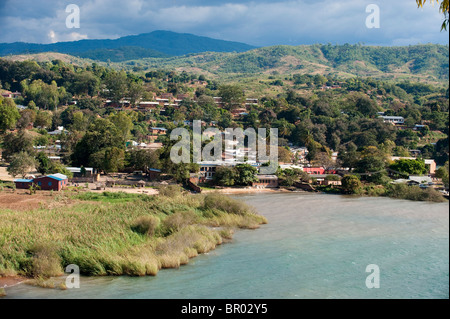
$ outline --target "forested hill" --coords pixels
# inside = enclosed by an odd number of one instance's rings
[[[260,48],[240,53],[214,52],[195,53],[182,56],[174,56],[168,57],[151,50],[134,47],[111,49],[102,49],[76,54],[78,57],[89,58],[88,65],[93,60],[107,62],[113,67],[136,71],[146,71],[156,69],[174,69],[197,73],[204,73],[210,76],[229,76],[246,74],[250,76],[257,76],[261,74],[273,75],[306,74],[317,74],[340,77],[352,77],[356,76],[398,80],[409,80],[423,82],[448,82],[449,76],[449,46],[433,44],[398,47],[381,47],[357,45],[325,45],[317,44],[315,45],[289,46],[276,46]],[[29,55],[30,59],[44,60],[42,55]],[[10,56],[7,59],[22,60],[27,57],[22,55],[20,57]],[[49,54],[50,62],[53,55]]]
[[[87,52],[91,53],[90,58],[101,59],[105,57],[105,53],[110,49],[116,49],[120,48],[124,51],[137,51],[131,48],[149,49],[154,50],[153,55],[148,51],[140,52],[145,54],[138,57],[132,55],[124,60],[147,57],[161,57],[161,55],[169,55],[176,56],[209,51],[214,52],[242,52],[256,48],[243,43],[226,41],[188,34],[184,34],[167,31],[155,31],[153,32],[144,34],[127,36],[112,40],[108,39],[98,40],[91,39],[68,42],[61,42],[50,44],[38,44],[17,42],[15,43],[0,43],[0,56],[19,54],[29,54],[47,52],[55,52],[69,54],[77,56]],[[92,51],[99,53],[98,56],[92,56]]]
[[[397,78],[413,78],[414,80],[447,81],[449,77],[449,46],[431,44],[427,45],[419,45],[404,47],[380,47],[356,45],[318,45],[288,46],[277,46],[260,48],[241,53],[210,53],[165,59],[144,59],[134,62],[134,66],[159,68],[184,67],[199,68],[217,74],[241,73],[254,74],[262,73],[271,74],[317,73],[326,75],[335,74],[340,77],[344,76],[363,76]]]

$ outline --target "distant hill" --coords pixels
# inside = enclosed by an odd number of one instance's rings
[[[78,53],[77,56],[81,58],[86,58],[94,60],[116,62],[120,62],[139,59],[152,57],[153,58],[166,58],[170,56],[155,50],[138,47],[120,47],[113,49],[99,49]]]
[[[87,54],[89,55],[96,54],[101,58],[107,51],[103,49],[121,49],[123,53],[130,52],[129,47],[136,47],[153,50],[152,56],[156,57],[161,54],[176,56],[209,51],[212,52],[244,52],[255,48],[255,47],[242,43],[220,40],[188,34],[184,34],[167,31],[156,31],[149,33],[122,37],[114,40],[83,40],[68,42],[61,42],[50,44],[38,44],[17,42],[15,43],[0,43],[0,56],[20,54],[30,54],[46,52],[55,52],[69,54],[79,56]],[[147,51],[142,57],[148,57],[151,51]],[[126,60],[130,60],[129,56],[125,56]],[[137,58],[131,55],[130,58]],[[129,49],[124,51],[124,47]]]
[[[401,47],[382,47],[355,45],[317,45],[287,46],[276,46],[260,48],[238,53],[220,52],[211,52],[195,53],[182,56],[160,57],[143,57],[144,54],[158,54],[158,52],[148,51],[134,47],[125,47],[114,49],[100,49],[85,53],[78,54],[92,60],[85,60],[79,59],[73,63],[90,63],[94,60],[99,58],[104,61],[110,60],[109,66],[113,67],[145,72],[155,69],[173,69],[208,75],[208,77],[227,78],[247,76],[252,77],[263,75],[277,75],[310,74],[335,75],[339,77],[372,77],[376,79],[408,80],[424,82],[438,82],[444,85],[449,79],[449,46],[432,44]],[[32,55],[27,58],[42,61],[44,53],[36,57]],[[15,55],[7,58],[16,60]],[[21,55],[19,59],[23,60],[25,56]],[[130,56],[136,57],[127,61]]]
[[[205,53],[165,59],[143,59],[134,61],[133,65],[144,69],[151,68],[176,68],[195,71],[202,70],[215,74],[246,74],[250,75],[265,74],[306,74],[333,74],[343,77],[358,76],[380,78],[413,78],[420,80],[441,82],[449,80],[449,46],[431,44],[402,47],[380,47],[356,45],[317,45],[287,46],[276,46],[260,48],[241,53]]]

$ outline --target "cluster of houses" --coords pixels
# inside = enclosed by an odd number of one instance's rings
[[[189,94],[179,94],[175,96],[171,93],[164,93],[158,96],[154,93],[151,101],[145,100],[141,100],[133,105],[130,98],[125,98],[117,103],[115,103],[110,100],[106,100],[104,104],[105,107],[113,107],[117,109],[135,109],[152,112],[158,109],[161,112],[165,112],[165,108],[172,107],[176,109],[179,108],[182,101],[191,98]],[[247,98],[243,103],[236,106],[231,112],[234,118],[247,115],[247,110],[249,107],[258,105],[259,101],[254,98]],[[221,97],[213,97],[214,102],[219,108],[223,108],[225,105],[223,102]],[[196,96],[192,99],[196,102]]]

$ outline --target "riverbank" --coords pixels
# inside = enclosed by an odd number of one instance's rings
[[[167,268],[176,268],[188,263],[189,259],[210,251],[231,239],[235,228],[254,229],[268,222],[265,218],[256,214],[250,206],[222,194],[208,194],[197,196],[183,193],[176,189],[164,190],[165,195],[152,196],[122,193],[79,193],[66,198],[63,194],[53,197],[49,196],[46,203],[42,203],[41,207],[23,211],[8,209],[0,209],[0,283],[9,287],[20,282],[24,278],[45,278],[56,277],[64,274],[64,266],[71,264],[79,265],[82,275],[104,276],[108,275],[155,276],[159,270]],[[66,200],[72,201],[71,205],[56,205]]]

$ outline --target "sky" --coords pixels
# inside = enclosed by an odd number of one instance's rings
[[[122,36],[146,33],[156,30],[165,30],[210,37],[218,39],[242,42],[257,46],[266,46],[283,44],[294,45],[321,43],[341,44],[342,43],[391,46],[432,43],[449,44],[449,31],[439,31],[444,16],[439,13],[438,5],[432,6],[428,0],[423,9],[418,9],[415,0],[262,0],[255,1],[217,0],[89,0],[48,0],[44,1],[32,0],[0,0],[0,43],[22,42],[39,43],[49,43],[87,39],[114,39]],[[68,28],[66,22],[68,15],[66,8],[70,3],[79,6],[80,28]],[[379,9],[379,28],[367,28],[366,20],[376,24],[376,11],[365,12],[370,5],[376,5]]]

